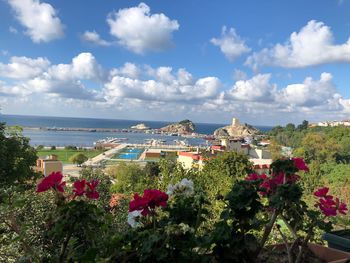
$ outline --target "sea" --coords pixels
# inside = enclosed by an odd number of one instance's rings
[[[134,120],[108,119],[86,118],[60,117],[13,115],[8,115],[0,114],[0,122],[4,122],[11,126],[16,125],[24,127],[23,135],[30,138],[30,145],[35,146],[41,145],[48,146],[61,146],[74,145],[78,147],[93,147],[95,141],[109,137],[120,138],[126,138],[128,143],[145,143],[146,140],[153,139],[163,140],[165,144],[175,144],[177,140],[187,140],[188,144],[192,145],[203,146],[207,144],[206,140],[199,138],[187,138],[156,134],[148,134],[141,132],[109,132],[69,131],[60,131],[33,129],[34,128],[90,128],[94,129],[98,128],[117,129],[129,129],[131,126],[143,123],[153,129],[164,127],[173,122],[156,121]],[[218,128],[228,125],[227,124],[199,123],[195,123],[196,133],[211,135]],[[273,127],[267,126],[254,126],[258,129],[265,132]]]

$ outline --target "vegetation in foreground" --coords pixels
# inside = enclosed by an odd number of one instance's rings
[[[250,164],[245,156],[232,152],[210,161],[203,170],[185,170],[180,166],[168,160],[162,160],[159,164],[151,163],[142,168],[134,164],[121,164],[105,170],[82,169],[81,177],[65,183],[61,175],[54,174],[44,179],[32,171],[31,166],[35,164],[36,152],[20,133],[6,131],[4,124],[0,130],[0,152],[5,162],[1,162],[0,197],[0,260],[7,262],[150,262],[179,262],[253,262],[259,259],[264,260],[264,255],[272,255],[267,245],[284,242],[286,249],[283,257],[290,262],[300,262],[303,258],[306,241],[320,242],[320,234],[330,229],[331,224],[339,227],[338,214],[346,213],[348,200],[328,196],[342,196],[336,193],[343,189],[348,169],[348,163],[339,163],[335,158],[321,164],[320,175],[314,172],[313,161],[317,161],[318,155],[313,156],[308,167],[299,159],[276,160],[269,175],[252,174]],[[349,226],[349,216],[343,216],[342,221]]]

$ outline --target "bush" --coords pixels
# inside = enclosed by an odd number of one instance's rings
[[[67,145],[69,146],[65,146],[65,150],[77,150],[77,147],[73,145]]]
[[[70,158],[70,161],[79,166],[83,164],[84,162],[88,160],[88,157],[82,153],[78,153],[74,155]]]

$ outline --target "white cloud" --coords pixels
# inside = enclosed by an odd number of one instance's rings
[[[276,85],[270,84],[271,74],[259,74],[248,80],[242,80],[238,81],[234,84],[233,88],[226,93],[228,97],[238,100],[247,101],[253,101],[258,102],[262,101],[264,102],[273,101],[275,95],[276,89]]]
[[[9,32],[14,34],[18,34],[18,30],[15,28],[11,26],[9,28]]]
[[[0,63],[0,77],[3,77],[15,79],[25,79],[34,77],[40,74],[45,71],[49,67],[50,63],[48,59],[40,57],[35,59],[24,57],[11,57],[10,63],[6,64]]]
[[[95,31],[85,31],[81,37],[83,41],[91,43],[96,45],[103,46],[108,46],[112,45],[112,43],[102,39],[99,34]]]
[[[249,79],[236,81],[231,88],[225,88],[217,77],[211,76],[203,76],[196,78],[184,68],[174,70],[170,67],[160,67],[154,68],[148,65],[138,65],[128,62],[120,67],[109,70],[102,67],[91,53],[81,53],[76,56],[68,63],[52,64],[45,58],[12,57],[7,64],[0,64],[0,100],[7,103],[6,109],[10,107],[17,112],[16,106],[25,109],[36,108],[24,103],[36,103],[47,104],[46,108],[51,112],[56,108],[60,110],[70,106],[74,112],[88,112],[95,115],[97,111],[107,113],[106,117],[112,117],[111,112],[122,114],[126,118],[132,117],[142,119],[152,115],[159,119],[177,118],[197,118],[202,121],[215,120],[219,122],[236,115],[246,121],[263,122],[268,123],[279,121],[283,123],[286,119],[293,121],[323,119],[338,119],[350,113],[350,99],[343,97],[337,90],[330,73],[322,73],[318,80],[308,77],[303,81],[280,87],[273,83],[271,74],[258,74]],[[55,107],[55,103],[61,104]]]
[[[319,80],[314,80],[310,77],[306,78],[303,83],[297,84],[291,84],[279,92],[278,96],[277,101],[295,107],[312,107],[316,106],[327,105],[330,99],[338,95],[335,87],[332,81],[332,75],[329,73],[322,73]]]
[[[100,91],[86,87],[85,81],[89,81],[89,85],[97,86],[106,81],[107,75],[91,53],[81,53],[72,59],[71,64],[63,64],[51,65],[47,59],[41,58],[33,59],[25,57],[12,57],[9,64],[0,64],[0,77],[10,78],[16,81],[3,84],[0,91],[3,96],[6,94],[10,96],[14,95],[23,96],[36,93],[50,94],[58,97],[69,98],[84,100],[90,100],[103,101],[103,97]]]
[[[262,66],[276,66],[290,68],[297,68],[328,63],[343,62],[350,62],[350,37],[346,43],[338,45],[334,43],[334,37],[331,29],[322,22],[312,20],[298,32],[293,32],[290,36],[289,40],[284,44],[277,44],[271,48],[266,48],[252,55],[246,60],[246,64],[256,69]]]
[[[240,37],[236,32],[234,28],[230,28],[228,31],[225,25],[222,29],[221,36],[220,38],[213,38],[211,39],[211,43],[216,46],[220,47],[221,52],[225,55],[225,57],[231,61],[233,61],[239,57],[243,54],[248,52],[251,50]]]
[[[168,48],[172,46],[172,33],[180,28],[177,20],[172,20],[162,13],[158,14],[150,14],[150,8],[145,3],[141,3],[136,7],[126,8],[109,14],[107,21],[110,27],[110,34],[117,38],[119,44],[132,51],[139,54],[142,54],[148,51],[160,51]]]
[[[245,80],[247,79],[247,75],[244,71],[237,69],[235,69],[233,73],[233,79],[237,81],[241,80]]]
[[[111,70],[110,74],[112,77],[118,75],[126,77],[135,78],[133,79],[139,78],[139,77],[141,74],[141,69],[136,65],[132,63],[127,62],[120,68]]]
[[[195,80],[193,80],[192,75],[184,69],[180,69],[174,74],[171,67],[160,67],[155,69],[148,67],[147,76],[143,77],[147,79],[125,77],[115,74],[107,84],[106,82],[104,91],[108,101],[113,102],[123,99],[135,99],[143,101],[176,102],[187,104],[188,103],[197,103],[204,100],[216,97],[218,95],[218,91],[221,85],[219,80],[214,77],[206,77]]]
[[[33,42],[38,43],[42,42],[46,42],[63,37],[64,33],[63,31],[64,26],[62,25],[61,21],[57,15],[57,11],[49,4],[44,2],[42,3],[38,0],[7,0],[9,4],[15,12],[16,18],[26,29],[25,33],[31,38]]]

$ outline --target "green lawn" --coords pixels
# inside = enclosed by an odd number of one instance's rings
[[[98,155],[104,151],[98,150],[66,150],[62,149],[64,150],[41,150],[37,151],[37,156],[44,156],[52,154],[54,154],[58,156],[58,160],[62,161],[65,164],[70,164],[69,158],[77,153],[82,153],[88,157],[89,158],[94,157]]]

